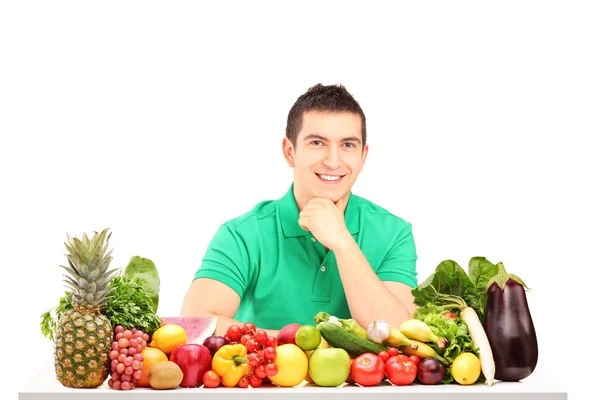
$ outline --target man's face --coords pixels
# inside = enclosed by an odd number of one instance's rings
[[[352,187],[363,167],[368,151],[368,146],[362,147],[361,119],[358,114],[346,112],[339,113],[312,111],[303,114],[302,128],[297,137],[296,148],[285,138],[283,144],[284,154],[289,165],[294,168],[294,184],[298,199],[302,206],[310,199],[316,197],[328,198],[334,202],[347,198]]]

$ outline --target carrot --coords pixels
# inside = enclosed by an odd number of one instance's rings
[[[475,310],[467,305],[465,301],[459,296],[439,294],[440,299],[446,300],[458,308],[460,312],[460,316],[466,324],[473,343],[479,348],[479,358],[483,374],[486,379],[485,383],[489,386],[493,385],[495,372],[495,364],[491,347],[485,331]]]

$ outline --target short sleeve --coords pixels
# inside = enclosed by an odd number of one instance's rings
[[[412,225],[404,221],[403,226],[399,227],[399,232],[387,253],[382,263],[377,271],[377,276],[383,281],[393,281],[406,284],[412,288],[417,286],[416,262],[417,258],[415,242],[412,231]]]
[[[250,267],[248,249],[243,239],[229,222],[220,226],[210,243],[202,260],[201,266],[197,271],[193,280],[200,278],[209,278],[219,281],[232,288],[241,298],[247,287]]]

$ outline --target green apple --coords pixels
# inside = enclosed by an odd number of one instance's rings
[[[349,376],[351,364],[351,360],[349,355],[344,349],[336,348],[318,348],[311,353],[309,364],[309,375],[316,385],[334,387],[343,384]]]

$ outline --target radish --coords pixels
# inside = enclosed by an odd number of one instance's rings
[[[493,385],[495,373],[495,363],[491,347],[485,331],[475,310],[467,305],[465,301],[461,297],[453,295],[438,294],[440,300],[445,300],[449,303],[449,307],[458,308],[460,312],[460,316],[467,326],[470,335],[475,346],[479,348],[479,358],[483,374],[486,379],[485,383],[489,386]]]

